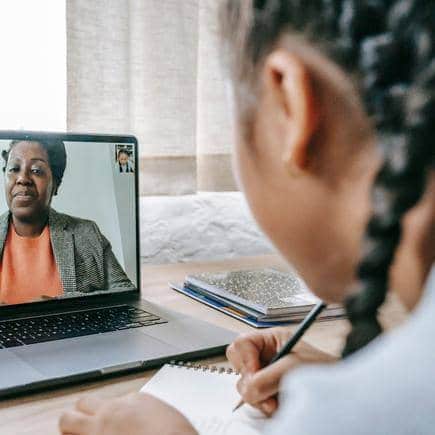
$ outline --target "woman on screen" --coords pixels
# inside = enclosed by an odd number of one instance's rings
[[[64,142],[54,139],[15,140],[10,143],[9,150],[3,151],[2,155],[5,161],[5,195],[9,210],[0,216],[0,303],[12,304],[28,302],[46,297],[56,297],[77,292],[88,293],[99,290],[124,289],[134,288],[112,252],[110,243],[102,234],[94,222],[59,213],[51,208],[52,197],[58,193],[66,165],[66,154]]]

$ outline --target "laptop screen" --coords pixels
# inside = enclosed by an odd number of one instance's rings
[[[138,289],[137,196],[137,143],[133,137],[90,136],[0,132],[1,159],[0,190],[0,305],[9,305],[103,294],[124,292]]]

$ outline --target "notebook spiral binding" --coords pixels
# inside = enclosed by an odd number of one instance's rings
[[[212,365],[206,365],[189,362],[177,361],[173,360],[169,362],[169,365],[174,367],[192,369],[198,371],[209,372],[221,374],[232,374],[239,375],[239,372],[231,368],[219,367]]]

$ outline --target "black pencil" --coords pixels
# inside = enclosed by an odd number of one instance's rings
[[[316,319],[326,306],[325,302],[318,302],[315,306],[305,318],[299,326],[293,336],[289,340],[272,359],[269,364],[270,365],[289,353],[297,343],[306,331]],[[244,404],[243,398],[233,410],[234,413],[237,409]]]

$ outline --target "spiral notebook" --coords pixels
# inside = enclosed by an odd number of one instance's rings
[[[267,421],[266,417],[259,411],[246,404],[235,412],[231,412],[241,399],[235,387],[239,376],[230,369],[190,364],[185,365],[173,364],[167,364],[161,368],[153,378],[140,391],[153,395],[171,405],[183,414],[191,423],[200,435],[259,435]]]

